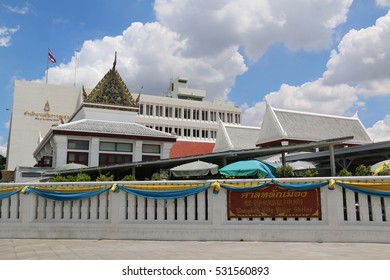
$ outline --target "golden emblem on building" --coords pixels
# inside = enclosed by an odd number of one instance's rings
[[[50,106],[48,100],[45,104],[44,109],[45,112],[49,112],[50,110]]]

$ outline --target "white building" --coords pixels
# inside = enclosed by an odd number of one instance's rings
[[[14,88],[14,97],[12,113],[9,131],[9,136],[7,152],[7,170],[13,170],[18,166],[33,166],[36,162],[33,156],[33,152],[42,139],[53,125],[68,121],[80,102],[81,90],[73,87],[69,87],[22,81],[16,80]]]
[[[241,125],[241,109],[234,105],[216,101],[202,101],[207,94],[202,90],[188,88],[188,79],[178,78],[170,82],[169,90],[167,96],[160,96],[141,94],[138,101],[139,107],[139,114],[136,113],[135,122],[160,131],[176,135],[179,141],[175,143],[172,152],[174,157],[212,152],[214,145],[218,128],[217,116],[229,124]],[[52,127],[68,121],[77,108],[79,108],[83,99],[83,90],[76,87],[70,87],[23,81],[15,81],[13,110],[10,126],[10,138],[8,142],[7,169],[12,170],[19,166],[32,166],[36,164],[33,153],[42,139]],[[121,119],[125,122],[134,121],[132,117],[127,120]],[[85,95],[92,90],[86,89]]]
[[[138,101],[133,99],[127,88],[116,69],[115,62],[113,67],[90,93],[83,92],[84,100],[67,123],[52,126],[34,152],[34,157],[40,166],[57,167],[70,163],[82,164],[90,167],[110,165],[169,158],[170,149],[177,138],[171,134],[159,131],[135,123],[138,110]]]

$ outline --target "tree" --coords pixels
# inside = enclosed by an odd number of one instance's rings
[[[288,165],[284,166],[281,166],[277,168],[276,173],[276,177],[279,178],[289,178],[294,177],[294,172],[292,167]]]
[[[371,169],[371,165],[367,166],[363,165],[365,164],[360,164],[355,170],[355,176],[371,176],[372,174]]]
[[[0,170],[4,170],[5,169],[6,159],[3,155],[0,155]]]

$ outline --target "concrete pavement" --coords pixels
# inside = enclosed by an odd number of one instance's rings
[[[390,260],[390,244],[368,243],[317,243],[295,242],[219,242],[211,241],[207,242],[189,241],[150,241],[128,240],[87,240],[17,239],[0,239],[0,260],[127,260],[201,260],[205,259],[224,260],[253,260],[257,259],[272,260]]]

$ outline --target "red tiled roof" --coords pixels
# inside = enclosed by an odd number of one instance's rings
[[[190,156],[200,155],[212,153],[215,143],[199,142],[182,141],[178,141],[173,144],[173,145],[170,151],[170,158],[174,158]]]

